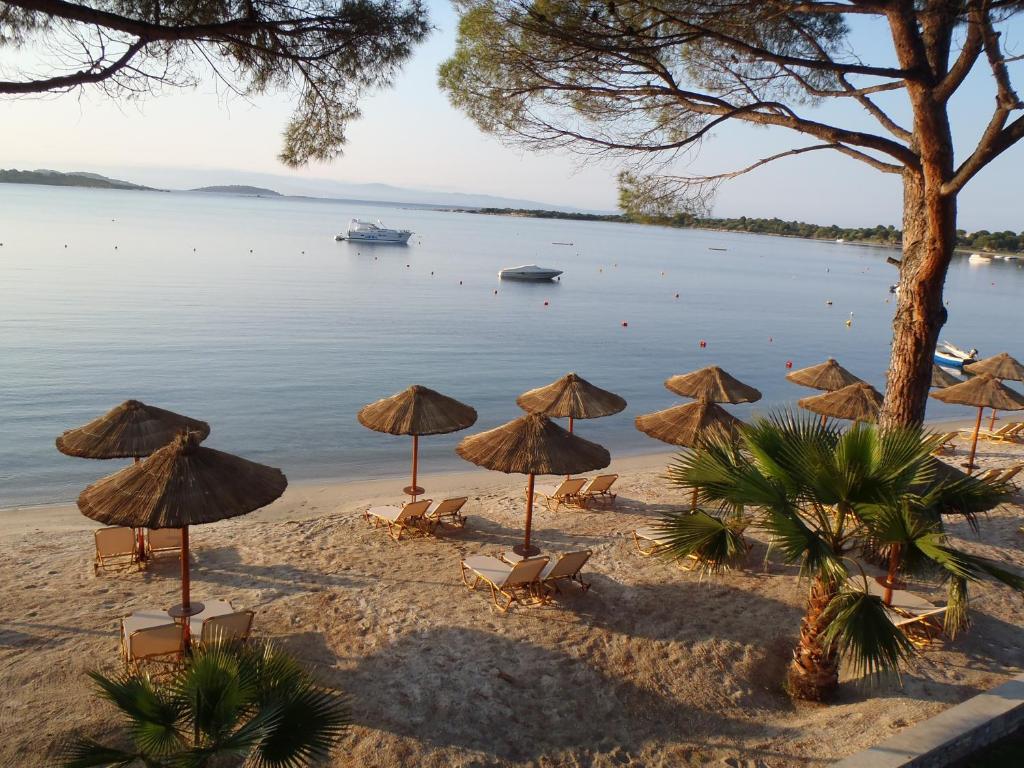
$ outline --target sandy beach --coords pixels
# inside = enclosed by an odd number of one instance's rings
[[[756,543],[743,569],[709,578],[636,554],[630,531],[685,503],[685,495],[661,479],[669,453],[617,461],[619,502],[615,510],[536,512],[535,540],[547,554],[590,547],[589,593],[566,589],[552,605],[497,613],[484,592],[470,593],[460,581],[459,562],[466,554],[504,552],[521,539],[523,478],[480,471],[421,477],[430,498],[468,494],[466,529],[394,542],[365,523],[360,513],[371,503],[398,501],[402,479],[357,483],[296,483],[279,501],[254,515],[193,529],[193,597],[223,598],[256,611],[255,633],[292,651],[325,682],[350,694],[355,725],[330,764],[340,766],[819,766],[865,747],[1024,670],[1024,600],[989,581],[973,587],[973,626],[954,640],[935,643],[913,661],[902,678],[870,687],[844,679],[839,702],[826,706],[793,703],[779,687],[802,612],[804,589],[794,572]],[[118,671],[118,618],[137,609],[172,605],[179,594],[178,561],[165,560],[140,573],[93,575],[91,523],[71,505],[0,510],[5,557],[0,565],[0,731],[0,765],[51,765],[59,740],[74,731],[109,740],[117,730],[110,707],[96,702],[85,671]],[[977,537],[962,523],[950,528],[972,550],[1024,568],[1021,501],[1020,497],[984,517]],[[1024,446],[980,443],[980,465],[1003,466],[1024,459]],[[942,602],[938,585],[914,582],[910,589]],[[950,461],[964,461],[962,440]]]

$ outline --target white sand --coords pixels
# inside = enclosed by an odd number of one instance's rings
[[[616,511],[537,511],[534,537],[546,553],[586,546],[596,551],[587,573],[594,586],[586,595],[569,589],[553,606],[496,613],[484,592],[471,593],[461,584],[458,563],[467,554],[500,552],[521,540],[523,478],[479,471],[421,478],[431,497],[468,493],[466,530],[395,543],[366,525],[359,514],[370,502],[396,501],[404,479],[366,483],[296,485],[278,502],[255,515],[193,529],[193,596],[225,598],[257,612],[256,631],[287,648],[352,697],[355,727],[330,764],[341,766],[817,766],[856,751],[1024,670],[1024,600],[992,582],[978,585],[973,627],[959,638],[933,646],[912,664],[902,679],[872,688],[845,683],[838,703],[828,706],[793,704],[779,688],[802,611],[803,588],[792,569],[764,560],[764,545],[755,547],[744,570],[708,579],[636,554],[628,532],[687,499],[660,479],[667,456],[622,460],[610,469],[622,473]],[[84,673],[90,669],[117,671],[118,617],[139,608],[171,606],[180,595],[176,561],[162,561],[145,572],[95,577],[91,568],[92,524],[69,506],[1,511],[4,559],[0,563],[0,765],[50,765],[57,741],[73,729],[108,740],[118,731],[109,707],[97,704]],[[951,526],[974,550],[1024,567],[1020,505],[1008,505],[984,517],[980,540],[963,525]],[[982,444],[982,465],[1003,465],[1024,457],[1024,446]],[[941,601],[941,588],[915,582],[913,590]]]

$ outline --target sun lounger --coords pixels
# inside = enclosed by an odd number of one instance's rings
[[[637,529],[633,531],[633,537],[638,553],[646,557],[654,555],[662,551],[667,548],[670,542],[668,535],[656,527],[650,526],[646,526]]]
[[[414,529],[422,530],[423,518],[433,501],[429,499],[406,503],[402,508],[394,506],[381,506],[369,508],[364,514],[364,518],[373,523],[375,527],[386,525],[390,536],[397,542],[405,530]]]
[[[1018,490],[1021,488],[1020,483],[1015,478],[1024,468],[1024,463],[1019,463],[1006,468],[998,478],[998,482],[1007,484]]]
[[[942,619],[948,608],[944,606],[937,606],[924,598],[911,592],[900,589],[893,589],[890,603],[887,607],[887,612],[894,625],[901,629],[915,645],[922,646],[934,639],[942,630]],[[885,599],[885,586],[876,578],[866,578],[868,593]],[[859,590],[863,589],[865,580],[859,577],[851,577],[848,582],[852,588]]]
[[[133,528],[127,527],[106,527],[95,531],[95,552],[94,570],[97,574],[102,570],[130,568],[138,562],[138,552],[136,536]]]
[[[590,480],[580,491],[578,495],[579,500],[582,506],[595,502],[604,503],[614,506],[616,497],[616,493],[610,490],[618,478],[617,474],[609,474],[607,475],[599,475]]]
[[[983,473],[976,476],[978,480],[985,482],[996,482],[1006,469],[1002,468],[990,468]]]
[[[461,527],[465,526],[466,518],[460,511],[467,501],[467,497],[448,498],[440,502],[431,504],[424,516],[424,521],[431,531],[441,522],[455,527]]]
[[[150,664],[162,665],[165,672],[170,672],[181,660],[184,648],[182,627],[178,624],[164,611],[140,611],[122,619],[121,642],[121,653],[127,667],[137,669]]]
[[[959,436],[959,432],[948,432],[941,435],[939,443],[934,452],[937,454],[948,452],[955,453],[955,441]]]
[[[548,557],[525,558],[512,566],[494,557],[477,555],[466,558],[461,564],[463,581],[469,589],[475,590],[482,581],[490,587],[494,604],[502,612],[508,611],[512,604],[523,602],[523,598],[533,597],[539,599],[541,587],[539,576],[549,561]],[[470,572],[474,578],[471,584],[468,576]],[[505,598],[504,606],[499,600],[499,596]]]
[[[147,530],[146,547],[147,556],[151,558],[166,554],[181,557],[182,532],[180,528],[165,528],[163,529],[151,529]]]
[[[591,549],[562,554],[556,561],[550,561],[541,572],[539,578],[544,586],[555,591],[558,591],[558,581],[572,581],[576,583],[586,592],[591,585],[583,580],[580,573],[583,567],[592,555]]]
[[[549,484],[536,487],[535,495],[544,499],[550,510],[553,502],[555,512],[563,504],[578,503],[578,496],[582,488],[587,482],[586,478],[578,478],[574,479],[567,479],[558,484]]]
[[[1021,432],[1021,425],[1018,423],[1009,423],[1004,425],[997,430],[993,431],[982,430],[978,432],[978,437],[982,439],[1006,442],[1016,442],[1019,432]]]
[[[202,620],[198,631],[196,631],[194,617],[190,628],[194,639],[205,645],[216,642],[243,642],[248,640],[254,618],[254,612],[250,610],[244,610],[210,616]]]

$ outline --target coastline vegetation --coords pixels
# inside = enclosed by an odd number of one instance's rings
[[[834,225],[821,225],[794,220],[790,221],[777,218],[762,218],[742,216],[737,218],[710,218],[681,213],[670,216],[645,216],[633,214],[596,214],[537,209],[482,208],[478,209],[460,209],[464,212],[518,217],[644,224],[683,228],[741,232],[860,243],[900,247],[902,242],[902,231],[892,225],[879,225],[872,227],[845,228]],[[1018,233],[1009,230],[993,232],[984,229],[973,232],[959,229],[957,233],[957,247],[964,249],[1010,253],[1024,252],[1024,230]]]

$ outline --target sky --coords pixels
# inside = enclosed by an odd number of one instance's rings
[[[113,102],[94,92],[40,98],[0,101],[0,168],[94,171],[152,185],[187,186],[188,171],[219,169],[363,183],[376,182],[421,189],[493,194],[591,210],[615,210],[617,166],[607,161],[585,163],[571,153],[528,154],[481,133],[470,120],[451,106],[437,85],[437,66],[454,51],[457,17],[446,0],[429,1],[435,31],[408,62],[393,89],[371,95],[361,103],[363,117],[351,126],[344,156],[329,164],[316,164],[295,172],[275,160],[291,109],[286,95],[268,95],[249,101],[223,95],[211,79],[192,90],[173,90],[141,102]],[[776,162],[721,187],[712,210],[715,216],[771,216],[844,226],[901,224],[901,180],[831,152],[818,152]],[[977,176],[960,198],[960,227],[1024,230],[1018,181],[1024,165],[1024,145],[1018,145]],[[684,173],[713,173],[737,168],[779,151],[813,142],[781,130],[726,124],[677,168]],[[953,102],[952,117],[959,150],[964,152],[981,132],[993,105],[991,77],[979,69]],[[885,30],[858,25],[851,36],[856,52],[873,63],[891,56]],[[813,118],[880,131],[856,105],[843,100],[810,112]],[[1005,33],[1010,45],[1024,48],[1024,22],[1018,21]],[[878,98],[899,115],[902,106],[883,94]],[[1024,65],[1016,64],[1017,78],[1024,90]]]

